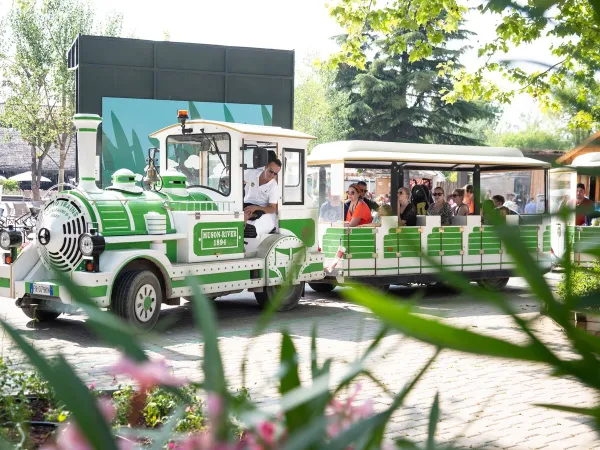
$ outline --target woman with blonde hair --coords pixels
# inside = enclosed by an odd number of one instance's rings
[[[401,187],[398,191],[398,224],[406,226],[416,226],[417,216],[417,211],[415,205],[410,202],[410,190],[405,187]]]
[[[347,194],[349,199],[348,208],[345,219],[345,226],[350,227],[355,227],[361,225],[367,224],[372,222],[372,215],[369,207],[360,197],[361,189],[355,184],[351,184],[348,189]]]
[[[432,194],[434,201],[429,207],[427,211],[428,216],[441,216],[441,225],[446,226],[451,225],[452,217],[452,211],[450,206],[445,200],[445,196],[444,189],[439,186],[434,189]]]

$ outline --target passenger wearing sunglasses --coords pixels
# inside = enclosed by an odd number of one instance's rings
[[[278,198],[277,175],[281,169],[282,163],[278,158],[268,163],[264,169],[254,169],[246,170],[244,174],[245,191],[244,202],[244,221],[257,221],[254,225],[258,234],[265,234],[271,231],[275,226],[275,216]]]
[[[455,204],[453,214],[455,216],[467,216],[469,213],[469,206],[464,202],[465,190],[463,189],[455,189],[452,195],[453,200]]]
[[[402,187],[397,191],[398,197],[398,224],[405,226],[416,226],[417,218],[417,210],[415,205],[410,202],[410,191],[407,187]]]
[[[452,219],[452,211],[450,206],[445,200],[445,196],[443,187],[435,187],[432,194],[434,201],[429,207],[427,211],[428,216],[441,216],[441,226],[447,226],[451,225]]]
[[[347,194],[349,199],[345,222],[345,226],[350,227],[355,227],[361,225],[367,224],[372,222],[372,216],[369,208],[365,202],[360,197],[360,188],[355,184],[351,184],[348,189]]]

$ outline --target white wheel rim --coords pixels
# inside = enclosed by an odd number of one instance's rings
[[[134,307],[136,318],[142,322],[147,322],[154,316],[157,306],[157,295],[154,287],[150,284],[143,284],[137,292],[135,298],[135,303]]]

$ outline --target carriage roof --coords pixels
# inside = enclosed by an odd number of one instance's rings
[[[478,165],[483,168],[491,169],[496,168],[548,168],[550,164],[531,158],[525,157],[521,151],[515,148],[426,144],[402,143],[371,141],[339,141],[318,145],[314,148],[308,158],[308,163],[312,165],[355,162],[376,166],[394,162],[402,163],[406,167],[416,166],[455,169],[468,169]]]

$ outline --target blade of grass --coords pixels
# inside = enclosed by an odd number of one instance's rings
[[[204,383],[205,389],[223,396],[227,393],[227,389],[220,351],[218,345],[218,336],[216,326],[216,317],[214,311],[214,307],[201,291],[199,286],[194,284],[192,280],[188,280],[192,288],[193,295],[192,300],[194,318],[198,328],[204,339],[204,354],[202,366],[205,378]]]
[[[431,409],[428,427],[428,437],[426,446],[427,450],[435,450],[435,434],[440,412],[439,407],[439,393],[436,393],[436,395]]]
[[[477,334],[467,330],[455,328],[437,321],[424,318],[412,314],[411,308],[397,303],[374,291],[369,290],[361,286],[354,286],[353,288],[344,292],[345,296],[354,302],[369,309],[386,324],[410,336],[443,348],[485,355],[530,361],[546,362],[545,358],[538,354],[531,345],[521,346],[513,344],[494,338]]]
[[[301,385],[298,370],[298,355],[292,340],[288,332],[284,331],[282,335],[281,355],[280,364],[287,368],[283,377],[281,377],[279,391],[282,396],[295,389],[301,388]],[[287,428],[291,434],[305,425],[309,415],[305,403],[285,411],[285,415]]]
[[[438,356],[439,349],[435,354],[423,367],[419,372],[398,394],[394,399],[391,406],[386,410],[369,418],[358,421],[332,439],[329,444],[323,447],[324,450],[344,450],[361,438],[367,438],[361,445],[353,447],[357,450],[369,448],[380,448],[386,424],[391,416],[403,403],[408,394],[411,392]]]

